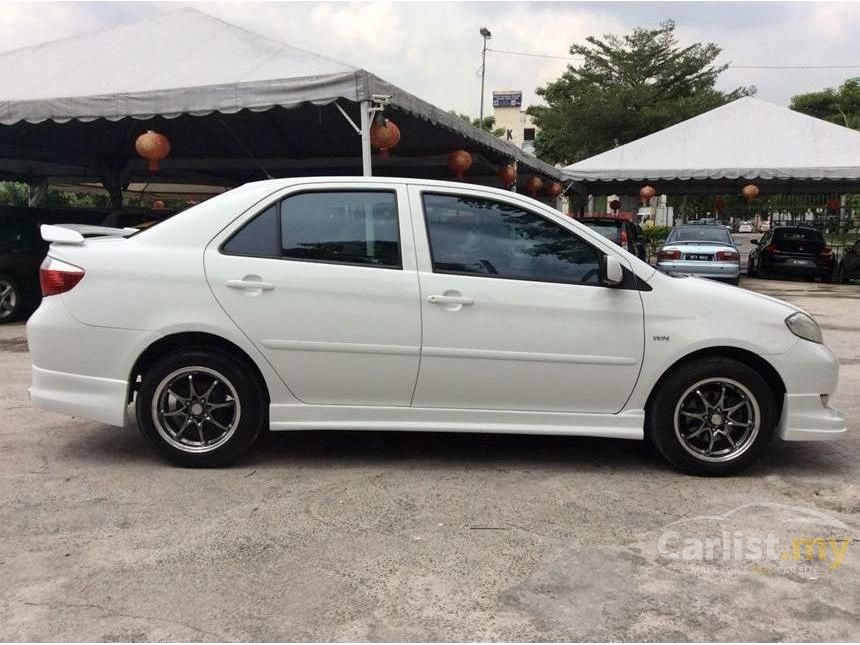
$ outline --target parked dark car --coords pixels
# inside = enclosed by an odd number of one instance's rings
[[[87,224],[97,226],[140,226],[159,219],[149,211],[112,212],[98,209],[77,209],[10,207],[0,207],[0,324],[11,322],[32,311],[38,306],[41,296],[39,281],[39,266],[47,254],[48,246],[41,238],[39,224]]]
[[[750,253],[748,265],[748,275],[752,277],[767,277],[777,275],[818,278],[825,282],[831,282],[834,273],[835,259],[832,249],[827,244],[821,232],[810,227],[794,226],[779,226],[769,231],[759,240],[750,240],[756,246]]]
[[[639,226],[628,219],[607,217],[584,217],[577,220],[621,246],[631,253],[644,260],[646,259],[646,250],[644,236]]]
[[[844,253],[838,266],[836,275],[839,282],[847,283],[851,280],[860,279],[860,241],[856,241],[851,247],[848,247]]]

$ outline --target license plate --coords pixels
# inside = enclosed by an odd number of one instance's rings
[[[813,264],[811,260],[801,259],[790,259],[789,262],[792,265],[797,265],[806,266],[811,265]]]
[[[687,254],[687,259],[694,261],[710,261],[712,258],[712,256],[705,254]]]

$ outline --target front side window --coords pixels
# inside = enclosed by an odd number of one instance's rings
[[[481,198],[425,193],[423,199],[426,223],[434,272],[462,274],[535,281],[598,285],[601,252],[570,231],[536,214],[513,205]]]
[[[280,214],[282,257],[290,259],[368,265],[395,268],[401,267],[396,200],[393,192],[344,192],[318,192],[295,195],[281,202]]]
[[[394,192],[370,191],[306,192],[288,197],[255,216],[224,244],[223,251],[227,254],[333,263],[342,263],[394,268],[401,268],[396,198]]]

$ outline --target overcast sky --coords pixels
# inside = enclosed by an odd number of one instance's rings
[[[729,70],[721,76],[720,87],[728,90],[740,85],[756,85],[759,98],[785,105],[793,94],[839,85],[846,77],[860,75],[860,3],[817,2],[717,3],[502,2],[300,3],[208,3],[106,2],[26,3],[4,2],[0,11],[0,51],[97,30],[189,5],[258,33],[363,68],[443,108],[477,115],[479,102],[481,38],[477,32],[482,25],[492,30],[491,48],[565,57],[572,42],[583,42],[586,36],[608,33],[624,34],[636,26],[655,26],[664,19],[674,18],[681,42],[711,41],[724,48],[720,61],[744,65],[858,65],[856,69],[826,70]],[[536,103],[535,88],[562,74],[566,61],[489,53],[487,64],[487,95],[494,89],[523,89],[526,103]],[[491,113],[489,98],[486,111]]]

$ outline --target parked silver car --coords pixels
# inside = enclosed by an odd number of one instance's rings
[[[716,225],[687,224],[676,227],[672,230],[658,254],[657,268],[667,273],[692,275],[729,281],[733,284],[738,284],[740,269],[740,256],[730,232],[724,226]]]

